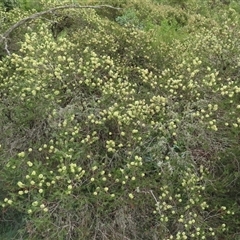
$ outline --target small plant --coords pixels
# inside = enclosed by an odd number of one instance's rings
[[[135,27],[139,29],[142,29],[143,27],[143,25],[137,16],[136,11],[133,9],[128,9],[126,10],[125,10],[122,16],[118,16],[116,19],[116,22],[123,26]]]

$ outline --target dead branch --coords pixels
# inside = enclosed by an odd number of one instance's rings
[[[55,7],[41,12],[38,12],[22,19],[9,28],[9,29],[2,34],[0,36],[0,43],[1,45],[4,41],[5,42],[5,46],[7,46],[6,43],[7,39],[11,32],[20,26],[24,24],[29,21],[34,20],[46,14],[55,12],[55,11],[63,9],[76,8],[91,8],[95,9],[102,8],[110,8],[118,10],[122,9],[121,8],[117,8],[109,5],[100,5],[92,6],[88,5],[86,6],[82,6],[74,4],[70,5],[68,5]]]

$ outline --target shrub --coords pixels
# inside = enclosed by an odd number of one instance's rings
[[[212,20],[196,15],[191,17],[184,11],[167,6],[153,5],[148,0],[147,7],[156,13],[151,20],[144,18],[144,12],[139,3],[127,3],[132,7],[117,19],[120,24],[102,17],[92,9],[63,10],[55,15],[37,20],[18,32],[21,40],[15,50],[9,49],[11,55],[3,56],[0,62],[0,132],[0,154],[2,166],[0,170],[2,184],[0,198],[1,218],[20,223],[16,229],[5,221],[1,222],[3,236],[11,233],[13,239],[160,239],[211,239],[236,237],[237,226],[232,217],[240,215],[236,204],[239,175],[238,165],[239,121],[239,93],[238,68],[234,63],[239,61],[239,34],[235,29],[238,24],[237,13],[228,13],[221,18]],[[21,16],[21,11],[15,9],[9,13],[15,23]],[[156,15],[164,9],[169,10],[159,24],[155,21]],[[178,13],[188,19],[182,26],[177,20]],[[176,35],[167,36],[182,28],[184,39]],[[138,27],[148,22],[154,26],[152,30]],[[120,26],[125,23],[132,23],[128,28]],[[10,24],[6,22],[1,29],[7,29]],[[159,32],[167,34],[161,39]],[[211,28],[204,27],[211,22]],[[60,25],[57,32],[52,30]]]

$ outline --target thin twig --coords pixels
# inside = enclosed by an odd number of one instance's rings
[[[89,6],[91,5],[86,6],[82,6],[74,4],[72,5],[68,5],[55,7],[45,11],[39,12],[36,13],[22,19],[9,28],[9,29],[2,34],[0,36],[0,44],[2,44],[5,40],[5,46],[6,44],[7,38],[13,30],[14,30],[20,26],[31,20],[34,20],[43,15],[54,12],[58,10],[64,9],[75,8],[91,8],[95,9],[102,8],[109,8],[119,10],[122,8],[118,8],[108,5],[103,5]]]
[[[8,48],[8,43],[6,38],[2,38],[4,39],[5,46],[4,49],[6,50],[7,54],[7,55],[11,55],[11,54]]]

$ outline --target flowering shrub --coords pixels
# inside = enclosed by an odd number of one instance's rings
[[[21,40],[13,50],[3,44],[2,48],[5,53],[0,62],[0,130],[1,184],[0,202],[3,236],[10,234],[12,239],[203,239],[232,239],[238,235],[235,219],[239,217],[237,197],[239,183],[238,155],[240,117],[239,89],[239,52],[238,13],[233,10],[225,10],[222,19],[208,19],[203,16],[191,15],[181,9],[165,6],[175,13],[168,18],[176,19],[177,13],[186,17],[184,24],[174,23],[182,32],[181,36],[173,35],[170,41],[159,38],[159,32],[164,31],[163,24],[170,24],[167,20],[160,26],[155,20],[157,13],[145,21],[151,22],[152,29],[120,26],[117,22],[99,16],[94,9],[64,9],[58,14],[37,19],[18,31]],[[16,9],[4,14],[10,17],[12,23],[27,15],[26,11]],[[59,23],[67,15],[72,24],[66,25],[55,35],[52,27],[54,22]],[[135,2],[136,13],[144,19],[142,3]],[[165,7],[148,2],[147,7],[160,11]],[[1,27],[6,30],[12,24],[7,23]],[[132,9],[133,3],[125,4]],[[117,18],[125,21],[129,18]]]

